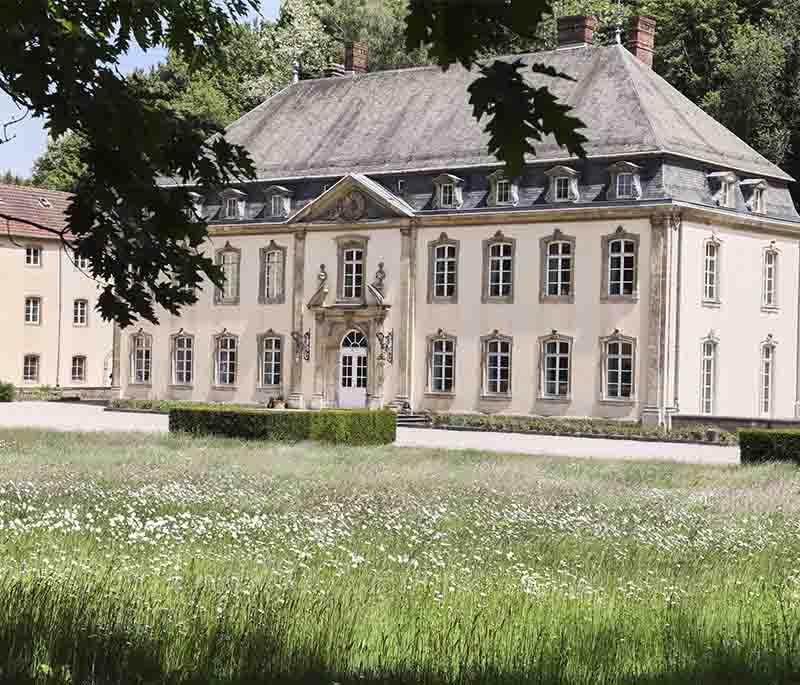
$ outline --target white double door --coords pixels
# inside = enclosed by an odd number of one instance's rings
[[[368,351],[366,347],[342,347],[340,353],[339,376],[339,394],[338,403],[340,408],[366,408],[367,395],[368,363]]]

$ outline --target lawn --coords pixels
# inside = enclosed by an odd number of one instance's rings
[[[0,431],[0,683],[21,683],[227,685],[270,682],[345,683],[648,683],[743,683],[798,682],[800,664],[800,472],[791,466],[721,467],[576,461],[427,450],[276,445],[174,436],[62,434],[33,431]]]

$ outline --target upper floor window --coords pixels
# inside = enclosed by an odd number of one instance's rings
[[[406,183],[404,179],[398,179],[396,183],[396,191],[397,195],[401,197],[405,194],[406,188]]]
[[[483,302],[502,302],[513,303],[515,240],[504,236],[500,230],[491,239],[484,241],[484,271],[483,278],[484,282],[483,297]]]
[[[223,333],[215,338],[215,360],[214,371],[215,385],[223,387],[236,385],[238,368],[238,338],[233,335]]]
[[[78,326],[86,326],[88,323],[88,301],[84,299],[76,299],[73,304],[73,325]]]
[[[79,355],[77,356],[73,356],[71,362],[71,378],[72,382],[80,383],[86,381],[86,357]]]
[[[574,266],[575,239],[565,235],[557,228],[552,235],[541,238],[541,276],[540,301],[565,302],[571,302],[574,298],[573,280]]]
[[[727,171],[711,172],[707,176],[713,198],[718,206],[729,208],[736,208],[736,197],[735,193],[737,178],[733,172]]]
[[[641,168],[635,164],[625,161],[621,161],[615,163],[608,167],[609,179],[609,188],[607,195],[608,200],[640,199],[642,195],[641,176]]]
[[[458,254],[459,246],[458,242],[448,238],[446,234],[442,233],[438,240],[431,242],[429,246],[430,281],[429,288],[429,302],[457,302],[458,263]]]
[[[130,365],[131,373],[131,383],[136,384],[148,384],[151,382],[152,362],[152,336],[141,332],[131,336],[131,361]]]
[[[571,338],[559,335],[555,330],[553,333],[540,339],[541,376],[540,381],[540,396],[544,399],[569,399],[571,392],[571,358],[572,342]]]
[[[41,323],[41,298],[37,297],[25,297],[25,324],[38,325]]]
[[[40,373],[40,359],[39,355],[32,354],[24,355],[23,366],[23,382],[38,382]]]
[[[346,300],[363,300],[365,296],[365,280],[366,260],[367,238],[360,236],[344,236],[339,239],[338,252],[339,250],[338,290],[340,298]]]
[[[265,193],[268,203],[268,208],[269,216],[277,218],[287,217],[291,212],[291,205],[292,191],[283,186],[277,185],[273,185],[266,189]]]
[[[570,179],[567,177],[560,176],[555,178],[555,201],[559,202],[568,201],[570,200]]]
[[[771,334],[767,339],[761,346],[760,375],[760,397],[759,401],[761,414],[767,416],[772,415],[775,371],[775,351],[776,345]]]
[[[261,249],[261,266],[259,299],[262,303],[271,304],[279,304],[285,302],[285,274],[286,248],[271,241],[267,247]]]
[[[625,173],[620,173],[617,177],[617,197],[621,199],[633,197],[633,174],[627,172]]]
[[[484,396],[509,396],[511,391],[512,337],[500,335],[496,330],[490,335],[482,338],[482,352],[483,379],[482,388]]]
[[[172,381],[174,385],[192,385],[193,381],[193,366],[194,340],[193,336],[180,332],[172,337]]]
[[[705,241],[704,258],[703,281],[703,300],[708,303],[718,303],[720,298],[719,293],[719,279],[720,263],[719,259],[720,251],[720,245],[718,241],[713,239]]]
[[[283,350],[282,337],[270,330],[260,338],[260,348],[261,352],[260,367],[261,371],[260,378],[260,384],[265,387],[276,386],[280,386],[282,382],[282,354]]]
[[[633,234],[629,234],[620,226],[614,234],[603,237],[603,257],[604,265],[603,274],[602,295],[603,299],[636,299],[638,292],[638,255],[639,237]]]
[[[433,393],[439,393],[452,394],[455,389],[455,371],[456,337],[447,335],[440,329],[436,335],[430,337],[428,342],[429,350],[429,391]]]
[[[506,177],[505,173],[501,168],[488,176],[489,184],[489,193],[487,203],[490,206],[498,206],[517,205],[519,200],[519,193],[517,181]]]
[[[546,198],[548,202],[574,202],[579,200],[578,172],[569,167],[563,166],[557,166],[545,172],[545,174],[549,179],[549,187]]]
[[[42,262],[42,248],[35,246],[29,246],[25,248],[25,264],[28,266],[41,266]]]
[[[511,203],[511,188],[510,181],[505,179],[497,181],[496,196],[496,201],[498,205],[507,204]]]
[[[76,255],[75,258],[75,264],[77,268],[83,271],[87,271],[90,267],[90,262],[89,258],[84,256]]]
[[[603,400],[633,400],[635,393],[635,352],[636,344],[635,339],[620,335],[618,330],[613,335],[602,340],[603,374],[602,382],[603,394]]]
[[[701,413],[709,415],[713,414],[715,410],[716,392],[717,348],[717,342],[712,333],[702,344],[701,375],[701,390],[700,407]]]
[[[230,197],[225,200],[225,211],[224,213],[226,218],[239,218],[239,200],[234,197]]]
[[[234,219],[240,219],[245,217],[246,201],[246,193],[234,188],[229,188],[221,192],[223,218]]]
[[[779,254],[777,249],[772,245],[763,252],[763,282],[762,307],[770,309],[774,309],[778,307],[777,287]]]
[[[440,207],[453,207],[455,204],[455,188],[453,183],[445,183],[440,186]]]
[[[283,198],[277,195],[273,195],[271,199],[271,216],[283,216]]]
[[[434,199],[434,208],[460,208],[463,203],[463,195],[462,190],[463,184],[463,180],[451,174],[442,174],[433,180],[435,188]]]
[[[216,259],[217,264],[222,268],[223,282],[222,287],[215,290],[215,299],[218,304],[238,304],[240,292],[240,269],[241,251],[233,247],[230,243],[226,243],[225,247],[221,250],[217,252]]]

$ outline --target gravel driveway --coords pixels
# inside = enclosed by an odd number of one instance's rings
[[[652,460],[702,464],[739,464],[739,451],[737,446],[718,446],[655,442],[577,438],[562,436],[548,436],[451,431],[413,428],[398,428],[397,444],[402,446],[449,449],[471,449],[542,456],[634,460]],[[0,405],[0,428],[21,427],[74,431],[128,431],[165,432],[169,429],[166,415],[113,412],[106,412],[101,406],[47,402],[16,402]]]

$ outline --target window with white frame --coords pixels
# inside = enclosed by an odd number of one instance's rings
[[[151,381],[152,365],[152,336],[142,333],[138,333],[131,337],[131,383],[136,384],[149,384]]]
[[[227,218],[239,218],[240,214],[240,200],[236,197],[227,197],[224,202],[224,216]]]
[[[457,280],[457,247],[455,243],[444,243],[433,246],[433,297],[439,299],[447,299],[454,298],[456,294]]]
[[[173,337],[173,385],[192,385],[193,381],[193,357],[194,347],[193,345],[194,339],[192,335],[178,334]]]
[[[735,208],[736,205],[735,200],[735,182],[724,180],[721,187],[721,199],[723,207],[731,208]]]
[[[75,255],[75,264],[77,268],[83,271],[87,271],[90,267],[90,261],[87,257],[83,256]]]
[[[364,279],[364,250],[359,247],[345,247],[342,251],[343,279],[342,286],[342,297],[345,299],[359,299],[363,297]]]
[[[84,299],[75,299],[73,305],[73,325],[78,326],[86,326],[88,323],[88,301]]]
[[[775,371],[775,345],[770,334],[767,341],[761,345],[760,376],[760,414],[767,416],[772,415]]]
[[[271,197],[271,216],[275,217],[279,217],[284,216],[285,212],[285,201],[283,196],[278,194],[273,194]]]
[[[554,297],[571,295],[572,289],[573,246],[571,241],[559,240],[554,240],[547,243],[546,248],[546,270],[545,295]]]
[[[703,295],[703,299],[708,302],[719,302],[719,272],[720,268],[719,257],[719,252],[720,248],[719,243],[713,240],[709,240],[705,242],[704,258]]]
[[[541,340],[542,375],[540,388],[541,396],[545,399],[566,399],[570,396],[571,388],[571,339],[562,336],[552,335]]]
[[[554,198],[556,202],[563,202],[571,200],[570,193],[571,179],[566,176],[557,176],[554,181]]]
[[[766,213],[766,189],[763,187],[755,187],[753,191],[751,203],[753,213]]]
[[[635,389],[635,340],[616,335],[603,341],[604,347],[603,357],[604,361],[604,400],[630,400],[634,397]]]
[[[514,249],[512,244],[508,242],[494,242],[489,245],[489,298],[510,297],[513,291],[513,255]]]
[[[484,369],[483,380],[483,394],[489,396],[510,395],[511,387],[512,339],[504,336],[494,335],[483,339],[483,365]]]
[[[701,376],[701,396],[700,409],[702,414],[710,415],[714,413],[715,407],[716,385],[717,351],[717,342],[713,339],[706,339],[702,345]]]
[[[39,382],[40,364],[40,359],[39,355],[32,354],[24,355],[23,364],[23,381],[28,382]]]
[[[453,393],[455,381],[455,365],[456,339],[449,336],[439,335],[432,338],[429,343],[430,347],[430,377],[429,388],[432,393]]]
[[[31,325],[39,325],[41,322],[41,298],[32,296],[25,298],[25,323]]]
[[[25,264],[28,266],[41,266],[42,260],[41,261],[42,251],[40,247],[33,246],[29,246],[25,248]]]
[[[236,336],[230,335],[221,335],[216,338],[215,353],[215,385],[223,387],[236,385],[238,366],[238,340]]]
[[[778,304],[777,291],[778,265],[778,252],[774,248],[770,248],[764,251],[763,264],[763,290],[762,303],[765,308],[777,308]]]
[[[496,182],[496,205],[512,204],[511,182],[506,179],[498,179]]]
[[[239,300],[240,288],[240,266],[241,254],[239,250],[227,243],[224,249],[217,253],[217,263],[221,267],[223,278],[223,284],[221,288],[216,290],[216,298],[218,303],[225,304],[237,304]]]
[[[263,297],[268,302],[277,302],[283,300],[284,278],[284,251],[280,249],[268,249],[265,254],[263,263],[264,273],[264,290]]]
[[[71,365],[71,379],[73,383],[81,383],[86,381],[86,357],[81,355],[72,356]]]
[[[634,240],[623,238],[619,238],[608,241],[608,296],[617,296],[634,295],[636,286],[636,268],[637,246]]]
[[[455,196],[455,185],[452,183],[442,183],[439,187],[440,199],[439,206],[445,208],[454,207],[456,203]]]
[[[262,386],[280,386],[282,381],[282,342],[280,337],[267,335],[262,338],[261,347],[262,358],[261,359],[261,382]]]
[[[634,174],[629,172],[622,172],[617,174],[616,179],[616,197],[619,199],[629,199],[634,197],[635,195]]]

